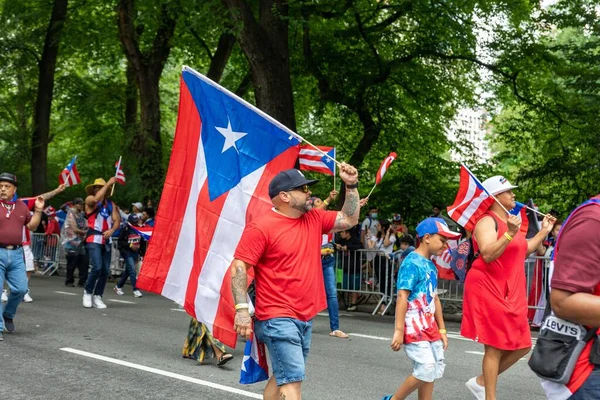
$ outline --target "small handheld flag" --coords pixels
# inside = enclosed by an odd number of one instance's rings
[[[486,212],[494,201],[494,197],[490,195],[480,182],[465,165],[461,165],[460,174],[459,189],[453,204],[447,208],[448,215],[455,221],[469,231],[473,230],[476,222],[481,215]]]
[[[298,158],[299,162],[300,170],[314,171],[329,175],[335,176],[335,163],[331,160],[335,158],[335,148],[326,146],[318,146],[318,151],[309,145],[301,145]],[[327,155],[323,155],[324,152]]]
[[[377,173],[376,178],[376,184],[379,184],[389,168],[391,164],[395,159],[398,155],[394,152],[391,152],[383,161]]]
[[[147,241],[152,237],[152,232],[153,234],[154,227],[150,226],[135,226],[131,224],[128,221],[128,224],[132,230],[139,234],[143,239]]]
[[[76,164],[76,160],[77,156],[75,156],[62,171],[58,178],[59,184],[63,184],[68,187],[78,184],[81,182],[77,169]]]
[[[122,157],[120,157],[118,161],[115,163],[116,171],[115,177],[116,177],[117,182],[123,185],[126,183],[126,180],[124,172],[123,172],[121,163]]]
[[[376,182],[375,184],[367,196],[367,199],[371,195],[375,188],[381,181],[383,177],[386,173],[390,166],[397,156],[396,152],[391,152],[382,162],[378,171],[376,175]]]
[[[268,367],[264,343],[259,342],[255,336],[251,339],[246,341],[246,344],[240,372],[240,384],[251,384],[260,382],[268,379]]]
[[[516,207],[509,211],[509,213],[516,216],[520,218],[521,222],[520,228],[520,232],[526,237],[528,232],[529,226],[529,219],[527,215],[527,211],[528,207],[524,204],[516,201]]]

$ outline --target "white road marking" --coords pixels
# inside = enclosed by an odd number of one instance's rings
[[[173,308],[169,310],[173,311],[184,312],[186,311],[183,309],[178,309],[180,308],[176,309]]]
[[[339,312],[339,316],[352,317],[354,317],[354,315],[350,313]],[[329,314],[327,313],[319,313],[316,315],[324,317],[329,317]]]
[[[374,336],[361,334],[355,333],[347,333],[352,337],[361,337],[370,339],[387,341],[391,341],[391,338],[385,337]]]
[[[384,337],[367,335],[355,333],[347,333],[352,336],[365,338],[370,339],[379,340],[390,341],[393,339],[389,337]],[[471,339],[463,337],[457,332],[448,332],[447,335],[449,339],[453,339],[471,342],[474,343],[479,343]],[[532,338],[533,343],[535,344],[536,340],[535,338]],[[482,354],[484,353],[475,352],[477,353],[472,353],[475,354]]]
[[[478,355],[482,355],[486,354],[484,352],[476,351],[465,351],[465,353]]]
[[[67,292],[61,291],[54,291],[54,293],[68,295],[75,296],[78,294],[76,293]]]
[[[108,299],[108,301],[117,303],[130,304],[136,304],[135,302],[122,300],[110,299]]]
[[[199,385],[208,387],[226,392],[232,393],[251,398],[258,399],[263,399],[262,395],[231,387],[187,376],[137,364],[112,358],[92,353],[70,348],[61,348],[60,350],[82,356],[99,360],[155,374]]]

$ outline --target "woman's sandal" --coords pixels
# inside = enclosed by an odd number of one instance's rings
[[[218,359],[218,366],[222,366],[234,358],[235,357],[231,354],[227,353],[223,353]]]
[[[349,338],[349,335],[339,330],[337,330],[330,332],[329,336],[340,338],[345,338],[343,339]]]

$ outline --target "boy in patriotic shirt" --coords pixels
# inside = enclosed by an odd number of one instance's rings
[[[417,389],[419,399],[432,399],[434,380],[442,377],[445,368],[444,355],[448,342],[440,301],[436,293],[437,283],[437,269],[430,259],[432,256],[441,255],[446,248],[448,239],[457,239],[460,235],[450,230],[443,219],[430,217],[422,221],[416,228],[420,243],[417,249],[408,255],[404,260],[399,271],[397,283],[398,296],[396,310],[396,324],[391,346],[393,351],[399,351],[403,346],[406,353],[413,363],[413,373],[403,382],[394,395],[385,396],[382,400],[398,400],[406,398]]]

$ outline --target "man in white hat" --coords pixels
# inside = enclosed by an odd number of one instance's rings
[[[84,308],[97,308],[102,309],[107,308],[102,299],[110,268],[111,252],[111,236],[120,225],[120,217],[118,208],[111,200],[107,199],[107,192],[116,181],[116,177],[111,177],[107,183],[101,178],[96,179],[93,184],[86,186],[86,191],[88,195],[85,200],[85,210],[88,227],[85,241],[87,250],[92,266],[84,289],[83,304]]]

